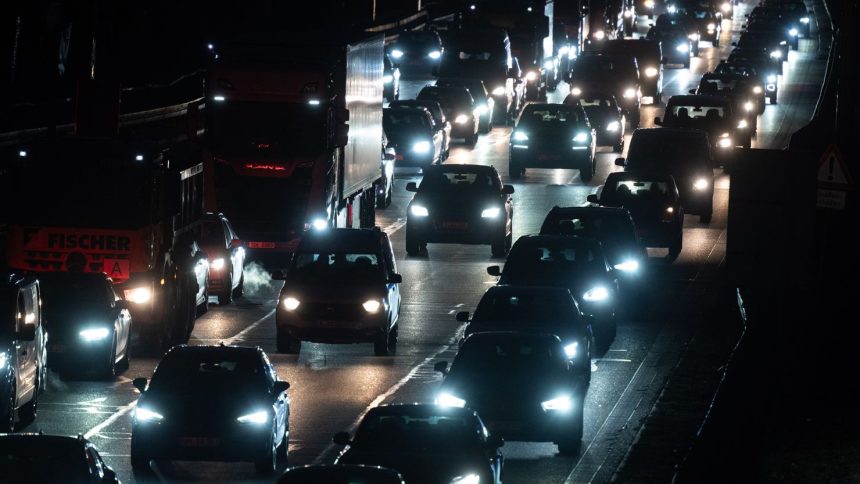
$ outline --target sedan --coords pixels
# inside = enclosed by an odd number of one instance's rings
[[[594,318],[594,331],[597,342],[601,347],[608,347],[616,335],[616,308],[619,303],[618,277],[615,271],[608,263],[601,245],[597,240],[591,238],[549,235],[528,235],[519,238],[510,251],[502,271],[499,266],[491,266],[486,270],[490,276],[500,276],[498,284],[546,286],[558,286],[568,288],[578,302],[583,313]]]
[[[433,121],[434,130],[440,132],[443,137],[443,159],[447,159],[450,153],[450,142],[452,127],[450,122],[446,117],[440,105],[437,101],[427,100],[398,100],[389,104],[390,108],[399,107],[420,107],[428,110]]]
[[[474,333],[492,331],[516,331],[555,334],[562,342],[564,350],[576,372],[584,377],[585,381],[590,381],[591,373],[591,353],[593,337],[590,318],[582,315],[574,298],[568,289],[563,287],[517,286],[497,285],[488,289],[481,299],[474,314],[471,318],[468,312],[459,312],[456,317],[458,321],[469,323],[463,332],[467,338]]]
[[[49,366],[63,374],[80,373],[92,370],[108,378],[115,376],[118,371],[128,368],[130,339],[132,321],[127,302],[119,297],[115,290],[111,279],[103,273],[82,273],[52,272],[39,275],[42,294],[44,323],[49,332],[48,357]]]
[[[390,144],[394,145],[398,156],[397,165],[402,166],[425,167],[441,162],[444,154],[444,136],[442,132],[434,129],[432,117],[426,109],[421,108],[397,107],[383,109],[383,127],[385,135]]]
[[[512,179],[520,179],[528,168],[565,168],[578,169],[582,180],[587,182],[592,179],[595,169],[596,134],[583,110],[579,105],[561,104],[529,103],[525,107],[514,128],[510,138],[509,161],[509,174]]]
[[[119,480],[114,470],[105,463],[95,446],[80,434],[76,437],[68,436],[46,435],[39,433],[0,434],[0,472],[3,482],[44,484],[57,483],[80,484],[119,484]]]
[[[693,48],[693,44],[687,31],[680,27],[671,26],[665,27],[652,26],[646,34],[646,39],[649,40],[660,42],[662,46],[662,53],[665,60],[664,64],[680,64],[685,68],[689,68],[691,61],[691,52]]]
[[[482,80],[475,78],[464,78],[442,77],[436,80],[435,85],[444,87],[448,86],[455,87],[463,87],[467,88],[474,99],[477,105],[476,109],[479,116],[480,132],[483,134],[489,133],[493,127],[493,115],[495,102],[492,96],[488,92]]]
[[[178,345],[169,350],[158,364],[147,386],[147,378],[135,378],[132,383],[141,393],[133,413],[131,436],[131,466],[137,470],[147,470],[151,459],[222,461],[249,461],[254,463],[259,474],[274,472],[279,458],[286,461],[288,449],[290,402],[287,392],[290,383],[280,381],[266,354],[259,348],[228,346],[194,346]]]
[[[424,86],[417,96],[417,100],[427,100],[436,101],[441,105],[446,117],[453,121],[451,137],[464,139],[465,143],[473,147],[477,143],[479,132],[479,108],[469,90],[464,87],[452,87]]]
[[[594,93],[585,93],[579,97],[568,97],[564,103],[578,102],[586,114],[589,123],[596,133],[596,146],[611,146],[614,151],[621,153],[624,148],[625,118],[621,109],[618,105],[614,96],[606,94]]]
[[[487,332],[473,334],[465,340],[449,369],[446,361],[437,362],[434,368],[445,376],[435,401],[441,406],[472,409],[480,414],[494,435],[513,440],[555,442],[561,454],[574,455],[579,451],[583,434],[583,406],[586,387],[581,374],[572,365],[559,338],[551,334],[511,332]]]
[[[504,184],[493,166],[463,165],[446,165],[427,167],[420,185],[410,182],[405,190],[417,193],[407,207],[406,250],[409,255],[416,255],[425,249],[428,242],[437,243],[490,244],[493,257],[504,257],[511,245],[512,237],[513,206],[510,195],[514,193],[514,187]]]
[[[334,435],[334,443],[347,446],[335,460],[336,464],[383,466],[398,471],[407,482],[450,483],[501,483],[503,457],[499,450],[503,443],[502,439],[490,434],[475,411],[462,408],[449,408],[432,404],[401,404],[379,406],[369,410],[359,424],[354,437],[345,431]]]
[[[233,298],[242,296],[244,287],[244,268],[246,260],[246,251],[243,242],[238,236],[227,218],[221,213],[210,213],[205,214],[203,222],[203,247],[209,257],[209,279],[208,294],[217,296],[220,305],[230,304]]]
[[[363,483],[386,484],[404,484],[403,478],[397,471],[379,466],[361,465],[306,465],[287,469],[277,482],[277,484],[316,484],[320,483],[337,484],[359,484]]]
[[[400,33],[390,47],[389,54],[393,62],[401,71],[404,75],[415,74],[430,74],[439,64],[443,51],[441,39],[436,32],[427,30],[419,31],[405,31]]]

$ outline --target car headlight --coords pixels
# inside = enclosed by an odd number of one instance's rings
[[[109,336],[110,332],[109,328],[101,327],[97,327],[93,328],[88,328],[80,331],[79,334],[80,338],[87,342],[94,342],[103,340]]]
[[[393,76],[387,74],[383,76],[383,80],[384,84],[391,84],[393,80]]]
[[[474,113],[479,116],[486,114],[488,112],[488,108],[486,105],[482,104],[480,105],[479,105],[474,109]]]
[[[678,52],[685,53],[689,52],[690,47],[687,43],[683,43],[676,46],[676,49]]]
[[[776,83],[777,79],[777,76],[773,74],[769,74],[768,76],[767,74],[766,81],[769,83]]]
[[[675,14],[677,11],[677,7],[674,5],[669,5],[667,8],[668,13],[673,14]]]
[[[404,54],[403,50],[395,49],[393,51],[392,49],[391,56],[396,59],[397,59],[401,58]]]
[[[124,290],[124,296],[125,300],[129,301],[136,304],[143,304],[149,301],[152,297],[152,293],[151,289],[144,287],[133,288],[135,289]]]
[[[623,97],[626,99],[631,99],[635,97],[637,93],[635,89],[631,88],[627,88],[623,93]]]
[[[618,132],[620,129],[620,123],[617,121],[612,121],[606,125],[606,130],[609,132]]]
[[[554,62],[551,60],[546,60],[544,64],[544,69],[549,70],[553,70],[555,66]]]
[[[753,93],[757,94],[761,94],[763,91],[761,86],[754,86],[753,91]]]
[[[744,103],[744,107],[745,111],[752,111],[754,108],[755,107],[753,103],[749,101],[748,101]]]
[[[155,422],[163,420],[164,416],[156,412],[147,408],[139,406],[135,408],[133,417],[139,422]]]
[[[525,77],[527,81],[535,81],[537,78],[537,73],[533,71],[528,71]]]
[[[413,151],[420,154],[424,154],[429,152],[431,148],[431,143],[427,141],[420,141],[413,144]]]
[[[428,53],[428,57],[434,60],[439,59],[441,56],[441,52],[439,51],[432,51]]]
[[[596,286],[585,292],[583,299],[586,301],[593,302],[606,301],[609,297],[609,292],[607,288],[603,286]]]
[[[578,96],[582,94],[582,92],[581,88],[575,86],[570,89],[570,93],[574,95],[574,96]]]
[[[578,342],[574,342],[564,346],[564,350],[567,357],[570,359],[574,358],[576,356],[578,348]]]
[[[810,21],[809,17],[802,17],[800,20],[800,22],[804,24],[808,24]]]
[[[266,410],[261,410],[249,414],[243,415],[237,418],[237,422],[245,424],[252,424],[259,425],[267,423],[269,419],[269,414]]]
[[[451,480],[451,484],[480,484],[480,476],[477,474],[471,473],[464,475],[455,477]]]
[[[516,141],[526,141],[529,139],[527,135],[524,132],[520,131],[515,131],[512,136],[513,140]]]
[[[733,146],[733,142],[731,138],[724,137],[719,139],[717,145],[718,143],[718,147],[723,148],[729,148]]]
[[[770,57],[774,59],[780,59],[782,56],[782,52],[779,50],[775,50],[771,52],[770,53]]]
[[[558,51],[559,56],[563,56],[566,55],[570,52],[570,50],[569,46],[561,46]]]
[[[602,40],[606,37],[606,33],[602,30],[597,30],[593,35],[594,39],[598,40]]]
[[[645,7],[651,9],[653,9],[655,6],[655,1],[653,0],[646,0],[644,3]]]
[[[220,270],[224,268],[225,264],[225,259],[223,258],[217,258],[209,262],[209,267],[214,270]]]
[[[6,352],[0,352],[0,369],[4,369],[6,366],[8,362],[8,357]]]
[[[716,24],[712,23],[708,23],[706,27],[708,31],[714,31],[716,28]]]
[[[427,208],[419,205],[413,205],[410,207],[410,211],[413,216],[420,217],[425,217],[429,215],[429,212]]]
[[[795,28],[791,28],[789,31],[789,35],[793,37],[797,37],[799,35],[799,31]]]
[[[501,209],[497,207],[491,207],[486,209],[482,210],[481,215],[482,218],[496,218],[500,215],[501,211]]]
[[[659,71],[657,68],[653,67],[647,67],[645,70],[645,75],[648,77],[654,77],[658,75]]]
[[[377,313],[382,305],[382,303],[378,300],[373,299],[363,302],[362,306],[366,312],[373,314]]]
[[[695,41],[699,40],[699,34],[697,33],[692,33],[688,35],[688,38],[693,41]]]
[[[455,121],[456,124],[464,124],[468,122],[469,121],[469,117],[465,114],[460,114],[456,116]]]
[[[319,231],[326,230],[329,226],[328,221],[323,218],[316,218],[308,225],[315,230]]]
[[[492,95],[497,96],[502,96],[506,94],[506,88],[503,86],[498,86],[493,89],[492,94]]]
[[[726,13],[730,12],[732,10],[732,6],[730,2],[724,2],[721,6],[721,10]]]
[[[748,128],[748,122],[745,120],[740,120],[737,127],[739,129],[744,129]]]
[[[696,190],[702,191],[700,190],[705,190],[709,185],[707,180],[703,178],[699,178],[694,182],[693,187]]]
[[[541,406],[544,411],[550,411],[567,412],[571,410],[573,406],[573,400],[568,396],[562,396],[546,401],[542,402]]]
[[[300,302],[297,298],[293,297],[286,297],[283,301],[283,305],[286,310],[290,311],[294,311],[300,306]]]
[[[639,262],[634,259],[628,259],[618,264],[614,265],[614,268],[623,272],[632,273],[638,271],[639,267]]]
[[[670,215],[674,213],[674,207],[670,206],[665,209],[665,212]]]
[[[578,133],[574,136],[573,141],[577,143],[583,143],[587,142],[589,137],[587,133],[583,132],[579,132],[581,133]]]
[[[466,401],[451,394],[446,392],[442,392],[444,393],[440,393],[436,399],[436,404],[441,406],[461,408],[465,407]]]

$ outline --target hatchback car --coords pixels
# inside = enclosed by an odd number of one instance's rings
[[[62,374],[79,374],[94,370],[99,376],[112,377],[129,366],[129,354],[131,338],[132,319],[127,302],[118,295],[111,279],[102,273],[83,273],[51,272],[39,276],[42,293],[44,322],[50,336],[48,347],[49,366]]]
[[[684,28],[672,26],[664,27],[652,26],[646,34],[646,39],[661,43],[664,64],[680,64],[685,68],[689,68],[691,61],[691,52],[693,49],[693,41],[689,38],[689,34]]]
[[[731,101],[734,113],[739,122],[746,119],[748,128],[753,135],[756,133],[756,116],[764,112],[765,106],[765,100],[764,87],[751,76],[741,74],[723,73],[711,73],[703,74],[697,89],[689,90],[690,94],[703,95],[713,95],[724,96]]]
[[[493,166],[459,164],[455,165],[446,164],[426,168],[419,186],[414,182],[407,183],[406,190],[416,193],[407,208],[406,241],[406,252],[414,256],[426,249],[427,243],[489,244],[494,257],[503,257],[511,246],[512,238],[513,206],[510,195],[514,193],[514,187],[504,184]]]
[[[606,40],[601,43],[593,44],[599,51],[607,54],[624,55],[635,55],[639,72],[639,81],[641,86],[643,103],[659,104],[662,100],[663,86],[663,56],[661,42],[641,37],[637,39],[618,39]]]
[[[433,121],[434,129],[442,134],[443,138],[443,159],[447,159],[450,153],[450,141],[452,128],[450,122],[445,115],[440,105],[437,101],[427,100],[398,100],[389,104],[390,108],[399,107],[417,107],[427,109],[430,114]]]
[[[466,339],[449,368],[446,361],[436,362],[435,369],[443,373],[444,379],[437,393],[436,402],[441,406],[472,409],[480,414],[493,434],[509,440],[557,442],[560,453],[568,455],[576,454],[580,449],[583,432],[583,406],[586,386],[581,375],[570,361],[559,338],[553,334],[513,332],[485,332],[473,334]]]
[[[734,113],[734,103],[724,96],[704,95],[680,95],[673,96],[668,100],[663,118],[655,117],[655,125],[674,128],[681,128],[698,129],[706,132],[713,146],[716,159],[724,165],[728,164],[734,152],[736,146],[747,148],[751,147],[751,130],[742,113]]]
[[[596,53],[590,53],[586,52],[574,61],[571,72],[570,93],[576,96],[590,92],[603,92],[614,95],[625,114],[627,120],[632,128],[638,127],[640,122],[640,103],[642,92],[640,85],[639,70],[636,57],[632,53],[623,55]]]
[[[251,461],[259,473],[274,472],[279,459],[286,461],[289,441],[290,401],[287,392],[290,383],[280,381],[266,354],[259,347],[217,346],[194,346],[178,345],[168,351],[158,364],[148,384],[146,378],[135,378],[132,384],[141,392],[133,412],[131,435],[131,466],[137,470],[147,470],[151,459],[219,461]]]
[[[451,137],[463,139],[467,145],[474,146],[478,139],[479,129],[479,116],[477,110],[477,105],[469,90],[464,87],[451,87],[425,86],[417,95],[417,100],[429,100],[438,102],[442,107],[446,117],[452,121]]]
[[[347,446],[334,461],[339,465],[362,465],[381,466],[395,470],[401,474],[406,482],[459,483],[483,483],[500,484],[503,471],[503,457],[499,450],[503,443],[502,439],[490,434],[475,411],[462,408],[452,408],[431,404],[402,404],[373,407],[363,416],[353,438],[346,432],[340,432],[333,437],[336,444]]]
[[[509,153],[509,176],[513,179],[519,179],[524,175],[527,168],[559,168],[578,169],[582,180],[587,182],[592,179],[595,171],[596,135],[583,108],[576,104],[563,104],[529,103],[524,108],[511,134]]]
[[[568,96],[565,100],[566,104],[577,102],[585,112],[590,125],[596,133],[596,146],[611,146],[614,151],[621,153],[624,148],[625,124],[625,118],[622,111],[618,105],[614,96],[608,94],[594,93],[584,93],[578,97]]]
[[[75,484],[120,484],[115,471],[105,463],[95,446],[87,439],[82,436],[77,437],[53,435],[46,435],[41,433],[0,434],[0,474],[4,482],[42,484],[62,483]]]
[[[224,305],[231,303],[234,297],[242,297],[244,290],[244,269],[247,257],[245,245],[233,228],[227,217],[220,213],[210,213],[205,214],[203,222],[203,247],[207,254],[209,261],[209,290],[208,294],[217,296],[219,304]]]
[[[285,281],[279,295],[276,317],[277,348],[280,353],[299,353],[302,341],[324,343],[373,343],[377,357],[395,353],[401,302],[399,287],[402,277],[398,274],[390,241],[386,233],[378,229],[329,228],[307,232],[298,245],[287,273],[275,272],[272,278]]]
[[[477,113],[479,117],[480,132],[484,134],[489,133],[493,127],[493,115],[495,102],[493,98],[487,90],[482,80],[475,78],[465,78],[439,77],[434,85],[444,87],[448,86],[455,87],[466,87],[475,100]]]
[[[397,162],[398,166],[426,167],[442,161],[444,153],[444,134],[439,130],[434,129],[432,117],[426,109],[422,108],[397,107],[383,109],[383,127],[386,138],[394,147],[400,158]]]

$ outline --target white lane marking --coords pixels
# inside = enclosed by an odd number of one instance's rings
[[[269,318],[275,313],[276,309],[277,308],[273,309],[250,325],[232,337],[226,339],[220,340],[226,345],[232,345],[236,341],[241,339],[248,333],[254,329],[260,324]]]
[[[455,346],[458,341],[457,335],[460,335],[467,325],[465,323],[458,328],[450,339],[434,353],[427,357],[420,363],[411,369],[409,373],[383,393],[377,396],[357,417],[347,429],[348,432],[352,433],[367,413],[373,408],[379,405],[395,393],[415,376],[419,370],[441,354]],[[322,459],[332,451],[335,447],[339,447],[337,444],[331,443],[312,461],[311,465],[318,465],[322,463]]]
[[[129,412],[136,406],[137,400],[136,400],[121,408],[105,420],[92,428],[84,434],[85,438],[89,439],[111,424]]]
[[[399,218],[394,222],[382,229],[388,236],[391,236],[400,229],[406,225],[406,218]]]
[[[595,361],[604,362],[619,362],[630,363],[633,361],[629,359],[615,358],[595,358]]]

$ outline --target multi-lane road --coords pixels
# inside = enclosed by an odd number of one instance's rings
[[[431,370],[435,360],[451,360],[463,327],[453,317],[459,310],[473,310],[483,292],[496,281],[484,269],[503,261],[491,258],[488,246],[430,245],[427,257],[407,257],[404,248],[405,208],[411,195],[404,190],[407,181],[418,180],[417,174],[399,173],[392,206],[377,213],[377,222],[392,237],[399,270],[403,277],[403,301],[396,357],[374,357],[371,345],[304,344],[300,355],[280,355],[275,350],[274,310],[279,284],[268,280],[263,271],[248,269],[245,296],[226,308],[212,305],[210,311],[198,320],[190,344],[260,345],[269,355],[282,378],[291,383],[290,465],[331,462],[339,449],[330,443],[333,433],[353,427],[367,409],[381,403],[431,401],[441,378]],[[713,221],[708,226],[689,216],[685,222],[683,254],[670,266],[656,259],[647,269],[650,282],[640,305],[629,307],[619,323],[618,336],[607,352],[593,360],[593,379],[585,401],[585,429],[582,453],[576,457],[559,456],[553,444],[509,442],[505,444],[505,482],[606,482],[617,471],[690,336],[690,323],[706,312],[715,313],[713,294],[722,281],[725,250],[729,176],[717,171]],[[179,481],[272,482],[276,476],[257,477],[251,464],[156,463],[152,473],[133,474],[129,458],[131,414],[137,394],[130,381],[137,376],[150,377],[158,359],[132,356],[130,369],[112,381],[69,381],[50,375],[47,391],[40,398],[38,419],[24,430],[61,434],[83,434],[93,441],[124,482]],[[780,104],[766,107],[752,147],[781,148],[788,144],[788,137],[810,119],[822,80],[825,62],[814,39],[801,41],[799,51],[792,51],[780,87]],[[538,231],[545,214],[554,205],[580,205],[616,167],[613,162],[618,155],[603,148],[598,156],[598,169],[592,183],[583,183],[574,170],[532,170],[514,185],[514,237]],[[704,47],[689,69],[666,68],[665,95],[683,94],[727,55],[742,23],[725,20],[721,48]],[[507,181],[508,128],[498,127],[480,139],[474,149],[454,147],[447,163],[493,164]],[[402,98],[412,97],[427,81],[403,81]],[[643,127],[651,126],[662,107],[643,107]],[[549,99],[560,102],[568,90],[564,84]],[[751,7],[741,4],[738,19]]]

